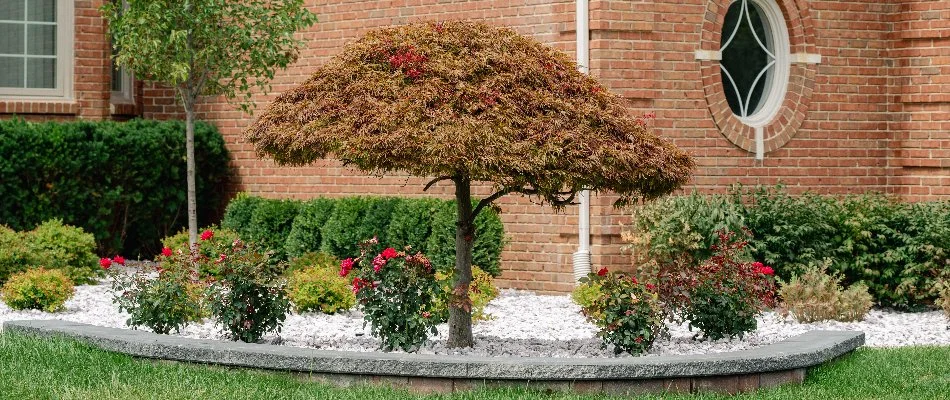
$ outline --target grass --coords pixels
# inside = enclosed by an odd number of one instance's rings
[[[473,400],[516,399],[620,399],[612,396],[589,396],[511,389],[482,390],[452,395],[419,396],[402,390],[373,387],[338,388],[297,378],[284,373],[143,360],[120,354],[102,351],[72,340],[29,337],[11,334],[0,334],[0,398],[5,399],[284,399],[468,399]],[[645,399],[821,399],[947,399],[950,395],[950,347],[911,347],[898,349],[860,349],[848,357],[810,371],[804,386],[790,386],[732,397],[713,395],[663,395],[641,397]]]

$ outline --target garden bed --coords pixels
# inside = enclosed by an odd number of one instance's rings
[[[527,292],[506,290],[485,309],[493,318],[474,325],[476,345],[473,349],[447,349],[444,344],[447,325],[439,326],[440,334],[420,350],[420,354],[446,354],[505,357],[632,357],[625,354],[615,356],[612,351],[602,348],[594,326],[586,322],[568,296],[540,296]],[[772,312],[765,313],[758,318],[758,329],[740,340],[696,341],[685,324],[669,323],[670,337],[658,340],[646,356],[704,354],[746,350],[774,343],[811,330],[845,330],[866,332],[868,346],[885,347],[916,345],[950,345],[950,334],[945,316],[938,312],[905,313],[883,310],[872,310],[863,322],[845,323],[832,321],[807,324],[801,324]],[[327,350],[366,352],[375,351],[380,342],[370,336],[359,312],[352,311],[334,315],[311,313],[289,315],[279,336],[271,334],[264,337],[265,342]],[[113,302],[109,283],[103,281],[96,285],[78,286],[74,297],[66,303],[64,312],[14,311],[0,302],[0,323],[11,320],[54,319],[117,328],[126,328],[127,313],[119,313]],[[212,322],[189,325],[178,335],[198,339],[224,339],[220,331]]]

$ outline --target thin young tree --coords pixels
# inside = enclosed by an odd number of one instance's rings
[[[448,346],[467,347],[473,346],[468,288],[470,284],[475,217],[500,197],[513,193],[531,196],[559,210],[571,202],[581,189],[619,194],[618,205],[671,192],[688,180],[694,164],[690,156],[649,132],[643,121],[631,116],[620,97],[611,94],[597,81],[577,71],[576,64],[563,53],[508,30],[477,22],[421,23],[372,31],[345,48],[301,85],[279,96],[244,134],[262,156],[270,156],[279,164],[302,165],[331,155],[360,170],[380,175],[396,171],[432,179],[423,190],[442,180],[453,182],[458,206],[453,297],[450,306]],[[472,185],[480,182],[494,186],[493,193],[472,203]]]
[[[127,68],[139,78],[164,84],[174,89],[184,109],[186,118],[186,150],[189,241],[194,244],[197,240],[194,138],[195,107],[200,97],[221,95],[247,112],[252,111],[252,88],[267,91],[276,71],[285,68],[296,60],[302,41],[294,36],[295,32],[316,23],[316,17],[303,6],[303,0],[114,0],[105,4],[100,10],[108,25],[108,29],[117,52],[115,59],[117,65]]]

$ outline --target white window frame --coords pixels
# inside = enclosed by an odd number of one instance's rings
[[[59,101],[72,98],[73,94],[74,54],[74,0],[56,0],[56,25],[57,29],[56,42],[56,79],[57,87],[52,89],[26,88],[12,88],[0,87],[0,99],[29,100],[55,100]]]
[[[747,3],[753,3],[760,10],[770,37],[768,39],[772,45],[772,50],[775,59],[772,71],[768,75],[763,92],[761,103],[758,108],[746,116],[735,115],[746,125],[757,128],[766,126],[773,120],[780,110],[785,98],[789,81],[791,62],[789,36],[784,17],[780,8],[774,0],[744,0],[747,2],[741,6],[752,6]],[[723,80],[724,90],[736,89],[737,95],[742,96],[736,88],[725,88],[726,80]],[[721,61],[722,50],[719,50],[719,56]],[[743,22],[739,21],[737,29]],[[722,34],[727,35],[727,31]]]
[[[120,66],[117,68],[120,75],[121,90],[112,90],[111,95],[110,102],[114,104],[127,104],[134,103],[134,75],[125,67]],[[109,54],[110,60],[110,67],[112,64],[112,48],[114,45],[110,36],[109,42],[110,46],[110,50]],[[128,4],[125,0],[121,0],[123,8],[128,8]],[[110,89],[111,89],[111,74],[115,72],[115,70],[110,68]],[[109,0],[115,2],[117,0]]]

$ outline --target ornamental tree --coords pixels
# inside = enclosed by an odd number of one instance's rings
[[[117,52],[115,59],[117,65],[127,68],[139,77],[173,87],[186,113],[186,149],[189,243],[197,243],[194,138],[195,105],[201,95],[221,95],[229,101],[234,101],[245,111],[250,111],[251,88],[256,87],[266,92],[277,68],[283,69],[296,60],[301,41],[292,36],[297,30],[308,27],[316,21],[316,16],[303,7],[304,0],[115,0],[106,2],[101,9]]]
[[[650,133],[642,120],[629,115],[622,100],[593,79],[577,71],[577,65],[563,53],[509,30],[478,23],[461,22],[421,23],[372,31],[346,48],[299,86],[279,96],[244,134],[255,145],[259,155],[272,157],[279,164],[302,165],[331,155],[360,170],[380,175],[399,171],[432,179],[423,190],[442,180],[453,182],[458,206],[453,298],[450,305],[448,346],[465,347],[473,345],[468,288],[472,278],[471,267],[475,217],[502,196],[514,193],[531,196],[560,210],[582,189],[619,194],[618,206],[639,198],[653,198],[673,191],[688,180],[694,162],[687,154]],[[473,203],[471,187],[476,182],[492,184],[495,192]]]

